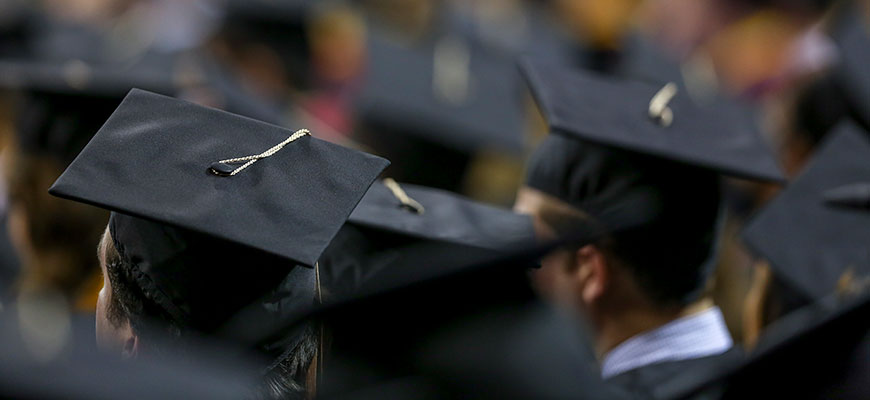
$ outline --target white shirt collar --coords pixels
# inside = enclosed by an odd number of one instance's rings
[[[602,377],[606,379],[630,370],[636,369],[654,363],[692,359],[720,354],[727,351],[734,345],[720,309],[714,306],[702,312],[676,319],[658,328],[634,336],[623,342],[605,355],[601,367]]]

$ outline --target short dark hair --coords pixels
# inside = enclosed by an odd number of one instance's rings
[[[106,270],[111,287],[111,297],[107,309],[107,320],[117,327],[128,321],[134,333],[141,336],[160,335],[162,339],[172,339],[181,340],[185,338],[185,329],[141,289],[135,280],[133,274],[136,270],[130,261],[121,256],[114,245],[110,234],[106,232],[104,240]],[[291,350],[285,353],[275,365],[266,372],[261,384],[253,389],[252,398],[257,400],[286,399],[306,399],[306,380],[309,366],[317,353],[319,338],[310,326],[304,331],[298,344]],[[161,350],[157,345],[148,349],[151,355]],[[152,346],[155,340],[145,340]]]
[[[181,325],[172,318],[169,314],[144,292],[137,283],[133,275],[136,270],[130,261],[120,255],[115,246],[110,234],[106,232],[103,240],[107,243],[103,244],[106,270],[111,287],[110,301],[107,307],[107,320],[117,327],[128,321],[134,333],[141,336],[148,336],[156,333],[161,334],[166,338],[180,339],[184,333]]]
[[[539,147],[529,162],[526,185],[557,199],[577,212],[577,223],[632,224],[630,228],[613,231],[606,240],[595,244],[605,249],[608,259],[622,265],[629,270],[650,299],[664,306],[689,304],[701,294],[712,271],[709,261],[712,255],[721,200],[721,181],[715,171],[651,155],[588,142],[552,133]],[[552,216],[541,216],[542,220],[556,231],[570,229],[571,219],[564,211]],[[639,214],[636,221],[606,221],[624,212]]]

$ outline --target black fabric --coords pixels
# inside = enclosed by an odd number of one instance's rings
[[[307,30],[309,14],[317,2],[310,0],[269,1],[265,0],[231,0],[226,2],[217,36],[233,48],[251,45],[264,45],[277,53],[283,63],[289,79],[297,88],[306,88],[311,79],[309,68],[311,62],[310,45]]]
[[[493,399],[514,398],[558,399],[615,399],[646,398],[641,394],[633,394],[614,385],[607,384],[601,380],[593,353],[587,342],[588,334],[578,322],[539,304],[494,311],[464,320],[434,335],[416,360],[430,382],[437,382],[442,398],[489,398]]]
[[[870,348],[867,313],[870,308],[870,298],[865,294],[855,298],[849,299],[832,309],[833,298],[825,298],[789,315],[767,329],[757,345],[742,362],[712,370],[699,371],[674,384],[662,385],[659,392],[663,398],[674,399],[703,398],[704,393],[717,393],[719,398],[730,399],[760,398],[845,399],[864,399],[870,395],[870,387],[865,380],[869,365],[866,356]]]
[[[369,120],[361,122],[361,128],[354,133],[355,140],[376,151],[380,155],[390,160],[392,164],[385,174],[403,182],[422,185],[457,192],[461,192],[463,188],[463,182],[462,178],[474,155],[467,153],[426,138],[409,134],[409,129],[396,126],[393,122],[386,121],[382,123]],[[436,163],[438,168],[432,168]]]
[[[664,85],[612,78],[546,63],[525,60],[522,69],[534,95],[547,120],[551,132],[613,147],[681,162],[739,177],[781,182],[783,176],[775,159],[759,135],[749,115],[740,107],[723,99],[704,106],[698,105],[679,89],[676,95],[668,104],[673,114],[673,122],[666,128],[649,116],[649,102]]]
[[[355,102],[360,120],[379,127],[389,127],[404,135],[413,135],[465,154],[473,153],[481,149],[493,149],[515,152],[522,150],[524,122],[519,77],[510,59],[476,50],[469,42],[460,37],[441,38],[434,42],[429,41],[415,46],[405,46],[392,42],[382,33],[373,32],[370,36],[367,55],[369,62],[362,90]],[[465,95],[454,98],[439,94],[436,73],[457,73],[457,71],[436,71],[435,58],[437,46],[449,46],[450,40],[467,53],[467,66],[459,59],[452,67],[460,70],[467,67],[468,80]],[[441,164],[440,160],[433,159],[430,165]]]
[[[143,64],[132,65],[85,61],[73,58],[59,60],[40,56],[35,58],[19,60],[0,60],[0,87],[11,89],[22,89],[74,95],[82,93],[95,97],[101,96],[122,98],[131,88],[137,87],[164,94],[174,94],[178,89],[168,65],[161,68]]]
[[[825,139],[802,173],[747,224],[742,236],[749,247],[769,261],[776,274],[810,299],[818,299],[836,290],[841,277],[849,270],[858,280],[870,273],[870,254],[866,250],[870,237],[870,215],[826,205],[826,194],[829,190],[870,180],[870,165],[866,162],[870,156],[870,142],[865,134],[852,124],[842,124]]]
[[[211,237],[120,213],[112,212],[109,223],[110,233],[122,258],[132,263],[136,282],[146,295],[170,313],[183,327],[203,333],[210,333],[221,327],[242,308],[259,300],[264,294],[275,290],[289,272],[296,276],[289,287],[279,288],[286,292],[286,300],[292,300],[291,308],[279,307],[273,318],[280,318],[282,313],[298,312],[311,306],[314,300],[315,278],[313,269],[295,265],[284,258],[226,241],[216,240]]]
[[[111,114],[122,100],[123,96],[90,96],[86,93],[72,94],[62,94],[43,91],[30,91],[25,93],[17,107],[15,130],[17,136],[19,149],[27,154],[53,157],[63,166],[69,165]]]
[[[11,241],[8,226],[8,215],[4,212],[0,220],[0,304],[4,304],[11,297],[14,284],[18,282],[18,279],[21,272],[21,267],[19,257]]]
[[[862,11],[856,6],[845,5],[844,10],[851,13],[843,17],[841,22],[833,36],[840,49],[840,61],[833,71],[834,78],[846,97],[850,115],[866,129],[870,131],[870,72],[867,67],[870,62],[870,54],[867,50],[870,46],[870,29],[865,22]]]
[[[235,176],[221,177],[208,172],[212,164],[223,159],[258,154],[287,139],[294,132],[243,117],[142,91],[133,90],[84,150],[50,189],[53,194],[235,242],[312,266],[375,178],[387,164],[385,160],[306,136],[291,143],[270,157],[260,160]]]
[[[381,182],[371,186],[320,260],[322,282],[331,295],[339,297],[353,293],[378,275],[390,273],[392,264],[422,256],[411,251],[413,243],[426,241],[443,245],[443,252],[466,252],[471,251],[490,252],[494,254],[508,252],[515,246],[534,242],[534,233],[530,217],[510,211],[482,204],[448,192],[414,185],[400,185],[406,194],[424,207],[423,213],[419,214],[404,207],[391,191]]]
[[[639,394],[645,394],[652,398],[663,398],[656,394],[658,387],[671,387],[678,385],[687,380],[686,376],[692,376],[699,373],[706,373],[737,365],[743,361],[745,354],[742,348],[734,347],[721,354],[684,360],[659,362],[637,368],[609,378],[605,382],[618,386],[632,393]],[[703,399],[715,399],[720,395],[713,391],[709,391],[704,393]]]
[[[870,210],[870,182],[857,182],[828,190],[824,194],[825,202],[828,206],[859,210]]]
[[[349,217],[349,222],[357,225],[380,229],[427,240],[449,242],[495,250],[507,250],[514,244],[533,241],[534,234],[530,217],[496,207],[483,204],[449,192],[415,185],[400,185],[407,195],[424,207],[424,211],[420,214],[403,207],[401,203],[385,184],[379,182],[372,185]]]
[[[272,327],[285,325],[288,319],[311,307],[315,296],[316,279],[315,262],[372,182],[387,164],[385,160],[305,136],[232,176],[218,176],[208,170],[218,160],[260,153],[287,139],[293,132],[279,127],[140,90],[133,90],[49,191],[55,195],[113,210],[108,224],[117,251],[132,267],[131,275],[147,297],[167,312],[185,330],[231,340],[275,356],[297,344],[301,329],[279,338],[264,337]]]
[[[590,374],[589,368],[594,358],[576,333],[566,324],[554,326],[527,314],[534,298],[526,276],[525,266],[531,254],[516,253],[494,259],[490,257],[470,257],[468,253],[442,251],[405,265],[406,276],[368,294],[333,305],[315,314],[316,320],[321,321],[333,332],[333,342],[327,362],[331,369],[321,395],[329,398],[415,377],[430,383],[454,396],[482,396],[490,398],[513,394],[520,397],[537,392],[546,399],[570,393],[593,398],[604,395],[599,391],[583,392],[584,382],[600,380],[596,372]],[[467,257],[471,264],[460,263]]]
[[[27,7],[19,2],[5,1],[0,4],[0,40],[0,58],[27,56],[32,51],[33,41],[37,28],[37,16]]]

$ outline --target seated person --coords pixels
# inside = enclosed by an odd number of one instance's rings
[[[376,177],[388,164],[385,160],[312,138],[306,130],[292,131],[220,111],[139,90],[133,90],[49,191],[53,194],[113,211],[98,251],[105,282],[97,303],[97,343],[103,348],[131,358],[159,356],[163,352],[183,350],[186,342],[203,336],[230,341],[252,350],[264,361],[265,382],[256,392],[260,398],[301,398],[315,390],[309,375],[319,342],[310,325],[276,337],[275,332],[290,319],[313,305],[318,295],[317,259]],[[159,339],[169,337],[171,346]]]

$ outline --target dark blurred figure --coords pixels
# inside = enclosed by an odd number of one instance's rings
[[[311,316],[330,330],[331,342],[326,352],[324,381],[319,395],[323,398],[542,398],[546,399],[569,398],[590,399],[633,398],[628,393],[602,383],[594,364],[594,356],[585,339],[586,334],[578,321],[537,303],[528,285],[525,268],[540,253],[520,251],[527,246],[519,246],[508,258],[452,249],[440,243],[427,242],[408,247],[416,254],[429,256],[399,262],[393,271],[368,282],[362,295],[316,312]]]
[[[75,93],[65,94],[40,91],[30,91],[22,96],[15,108],[17,116],[15,145],[7,155],[6,177],[9,187],[10,232],[24,265],[19,291],[22,296],[37,295],[43,292],[57,291],[69,301],[71,307],[80,311],[91,311],[96,303],[96,295],[99,290],[100,274],[93,262],[94,247],[91,242],[99,238],[107,216],[105,212],[87,206],[65,202],[47,194],[47,189],[99,128],[117,105],[119,99],[83,96]]]
[[[533,278],[543,296],[589,317],[593,329],[595,348],[605,379],[643,394],[692,370],[740,357],[718,308],[707,298],[705,290],[714,265],[721,213],[721,173],[763,180],[782,179],[776,163],[743,111],[723,101],[712,107],[699,106],[673,83],[663,87],[634,80],[618,80],[541,62],[528,62],[522,68],[552,131],[530,161],[525,185],[518,194],[515,209],[532,214],[541,238],[562,237],[582,223],[600,224],[609,234],[596,242],[565,246],[547,256]],[[611,226],[608,219],[627,213],[637,214],[632,226]],[[667,96],[667,114],[656,117],[662,96]]]
[[[119,60],[109,49],[107,38],[91,28],[52,19],[49,15],[32,13],[26,45],[21,51],[5,54],[0,61],[0,85],[8,99],[13,122],[7,150],[4,154],[4,178],[8,185],[9,201],[9,232],[22,263],[22,274],[18,290],[21,297],[46,295],[60,297],[73,310],[92,314],[100,284],[100,274],[93,261],[93,246],[85,242],[98,239],[107,216],[105,212],[52,198],[47,193],[47,189],[99,129],[132,86],[139,86],[167,93],[175,89],[168,71],[136,66]]]
[[[317,259],[377,175],[388,165],[388,161],[312,138],[305,129],[293,132],[263,122],[141,90],[132,90],[95,136],[49,190],[54,195],[112,210],[97,253],[104,279],[96,307],[96,341],[102,349],[127,358],[148,358],[185,351],[188,341],[205,337],[225,341],[261,357],[262,384],[257,388],[257,398],[305,398],[313,393],[311,374],[319,339],[310,325],[277,337],[269,330],[311,307],[319,296]],[[216,152],[253,152],[258,149],[269,153],[240,160],[214,160]],[[297,169],[285,168],[289,161],[300,169],[318,170],[318,174],[299,174]],[[208,160],[207,165],[193,166],[190,160]]]
[[[819,146],[826,142],[834,127],[846,121],[858,124],[865,132],[870,125],[866,110],[870,109],[870,75],[866,68],[870,53],[870,29],[864,21],[859,5],[846,2],[839,6],[821,29],[835,47],[838,56],[823,69],[803,77],[796,85],[772,102],[772,124],[780,150],[780,156],[789,175],[798,177],[813,159]],[[797,290],[776,271],[776,267],[759,260],[754,269],[754,282],[746,303],[746,332],[749,339],[757,337],[763,328],[775,320],[811,300]]]
[[[849,213],[827,203],[828,192],[843,186],[870,181],[870,171],[866,166],[867,156],[870,152],[870,142],[863,131],[850,123],[842,123],[820,143],[820,149],[792,184],[751,220],[744,233],[747,244],[767,262],[758,267],[756,289],[746,300],[747,334],[752,339],[757,338],[767,326],[798,308],[815,302],[835,293],[847,297],[865,290],[870,260],[865,244],[870,237],[866,215]]]
[[[411,273],[438,273],[438,268],[431,271],[414,270],[396,270],[425,260],[413,250],[421,243],[434,243],[443,248],[444,253],[500,255],[513,251],[514,246],[532,244],[534,237],[531,220],[528,216],[516,214],[508,210],[482,204],[449,192],[413,185],[400,185],[391,178],[373,184],[319,260],[324,296],[334,301],[348,298],[382,277],[393,277]]]
[[[499,154],[517,154],[523,149],[525,121],[522,105],[522,94],[515,66],[505,56],[488,52],[461,36],[438,31],[409,45],[383,31],[372,31],[368,39],[366,72],[363,85],[356,99],[356,140],[394,161],[389,173],[402,181],[463,193],[468,186],[466,179],[469,168],[479,155],[493,152]]]

